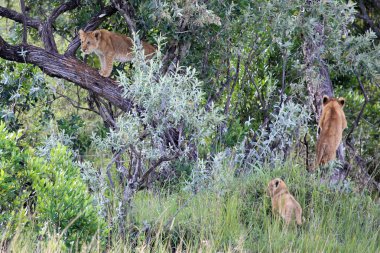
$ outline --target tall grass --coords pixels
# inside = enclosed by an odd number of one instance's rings
[[[204,189],[195,195],[186,191],[174,193],[141,191],[134,197],[132,209],[128,216],[131,231],[127,240],[121,240],[116,231],[113,233],[111,247],[95,236],[91,242],[79,249],[74,246],[68,249],[57,235],[51,234],[43,240],[37,240],[38,236],[27,231],[19,231],[8,245],[8,252],[62,252],[66,251],[77,252],[144,252],[380,252],[380,208],[368,195],[357,193],[353,184],[343,187],[331,187],[326,183],[321,183],[320,176],[308,174],[302,167],[288,163],[274,169],[265,168],[243,177],[235,177],[230,173],[231,178],[220,183],[216,181],[211,188]],[[285,227],[283,221],[277,216],[272,214],[270,199],[265,194],[267,182],[274,177],[281,177],[287,184],[291,192],[303,207],[303,225]]]

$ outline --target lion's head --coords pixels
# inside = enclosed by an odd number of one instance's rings
[[[282,190],[287,190],[286,184],[285,184],[283,180],[279,178],[276,178],[272,180],[268,183],[267,192],[267,196],[268,194],[271,198],[272,197]]]
[[[88,54],[92,53],[95,50],[99,47],[99,43],[101,38],[101,32],[98,30],[97,30],[90,32],[85,32],[82,30],[80,30],[79,33],[80,38],[81,42],[81,49],[83,53]]]

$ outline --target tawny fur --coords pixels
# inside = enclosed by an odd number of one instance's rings
[[[104,29],[101,29],[90,32],[85,32],[82,30],[79,31],[79,34],[81,42],[81,47],[82,51],[86,54],[90,54],[93,52],[98,56],[101,64],[101,69],[99,72],[100,75],[107,77],[111,74],[114,61],[125,62],[130,61],[134,58],[133,51],[133,47],[134,43],[132,39],[128,36],[108,31]],[[141,41],[146,59],[150,59],[154,54],[156,50],[153,46],[146,42]]]
[[[291,221],[295,218],[297,224],[300,225],[302,224],[302,209],[300,205],[291,194],[290,194],[286,185],[281,179],[275,178],[268,183],[267,194],[271,197],[272,205],[272,213],[279,213],[282,218],[284,219],[286,224],[289,225]]]
[[[314,169],[321,165],[325,164],[332,160],[336,160],[336,152],[342,140],[342,134],[344,129],[347,128],[347,123],[343,109],[345,101],[344,98],[330,98],[327,96],[323,96],[323,102],[322,113],[319,122],[319,126],[320,134],[317,142],[316,153],[316,163]]]

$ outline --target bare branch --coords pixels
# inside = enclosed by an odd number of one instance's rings
[[[27,26],[26,21],[27,17],[25,9],[25,4],[24,0],[20,0],[20,5],[23,15],[23,44],[27,44]]]
[[[212,103],[217,100],[221,97],[225,89],[230,86],[231,78],[231,72],[230,70],[231,66],[230,57],[231,53],[229,50],[227,57],[226,55],[226,59],[227,63],[223,65],[227,65],[226,81],[223,83],[221,83],[221,87],[218,90],[215,95],[209,97],[206,104],[206,108],[208,109],[210,108]]]
[[[376,189],[379,194],[380,192],[380,183],[379,183],[369,175],[367,170],[366,169],[366,163],[364,159],[359,155],[353,144],[346,140],[346,143],[349,148],[350,152],[351,152],[354,159],[357,164],[360,171],[360,173],[355,173],[355,175],[354,176],[358,178],[364,186],[369,186],[371,190],[372,189]]]
[[[21,7],[23,14],[17,12],[0,6],[0,16],[8,18],[17,22],[22,23],[26,26],[32,27],[39,30],[40,35],[42,39],[45,49],[50,52],[58,52],[57,49],[53,34],[53,29],[52,25],[58,16],[67,11],[74,9],[79,6],[80,0],[72,0],[63,4],[54,10],[46,22],[42,22],[36,19],[28,18],[25,12],[25,7],[24,0],[20,0]],[[23,43],[26,44],[26,34],[23,34]],[[24,26],[24,33],[26,33],[26,28]]]
[[[369,100],[365,90],[363,84],[360,79],[360,78],[356,72],[355,70],[355,74],[359,84],[361,90],[364,96],[365,100],[359,113],[354,122],[354,123],[348,133],[346,139],[346,141],[350,142],[351,138],[351,136],[353,132],[358,125],[363,114],[365,108]]]
[[[368,14],[365,6],[363,1],[361,0],[360,0],[358,5],[360,9],[362,15],[357,14],[356,16],[364,21],[372,28],[376,35],[380,38],[380,30],[378,26],[377,27],[371,18],[370,18]]]
[[[229,112],[229,110],[231,98],[233,93],[238,80],[240,69],[240,63],[241,57],[239,53],[237,60],[235,75],[233,84],[229,93],[227,99],[225,106],[224,113],[226,116]]]
[[[24,15],[15,11],[5,8],[0,6],[0,16],[3,17],[10,19],[19,23],[23,23],[24,17]],[[41,23],[39,20],[26,17],[25,19],[26,21],[26,25],[33,28],[38,29]]]
[[[133,7],[128,1],[118,0],[111,0],[113,5],[115,6],[118,11],[122,14],[127,23],[127,24],[130,34],[134,33],[137,29],[136,22],[135,23],[136,18],[135,11]]]
[[[93,92],[90,92],[90,98],[96,105],[98,109],[99,113],[103,120],[106,125],[107,126],[113,129],[117,129],[117,125],[114,119],[114,117],[112,117],[110,110],[106,107],[100,98],[96,96]]]
[[[60,15],[67,11],[72,10],[76,8],[80,5],[80,0],[72,0],[70,1],[65,3],[53,10],[53,11],[48,20],[49,20],[48,22],[52,24],[58,17]]]
[[[46,22],[43,23],[39,30],[45,49],[50,52],[58,52],[53,33],[53,24],[57,17],[63,13],[70,10],[74,9],[79,6],[79,1],[77,0],[72,0],[70,1],[65,3],[53,10],[52,14],[49,17]]]
[[[151,165],[151,166],[141,177],[139,181],[139,186],[140,188],[145,180],[146,180],[150,173],[151,173],[162,163],[166,161],[170,161],[175,159],[179,157],[180,154],[177,151],[177,153],[171,156],[165,156],[161,157]]]
[[[95,113],[99,115],[99,111],[98,113],[96,110],[89,108],[80,106],[80,103],[76,101],[65,95],[58,92],[55,92],[60,96],[57,98],[63,98],[67,100],[74,108],[78,109],[85,110]]]
[[[106,169],[106,173],[110,182],[112,189],[114,189],[115,185],[114,187],[114,182],[113,182],[110,170],[112,165],[119,160],[119,157],[125,152],[126,148],[125,147],[123,148],[116,153],[109,164],[107,165]]]
[[[285,91],[286,83],[285,84],[286,72],[287,56],[287,52],[286,48],[284,53],[283,54],[283,58],[282,56],[283,61],[282,72],[282,84],[280,96],[280,106],[278,107],[281,107],[283,103],[283,96]]]

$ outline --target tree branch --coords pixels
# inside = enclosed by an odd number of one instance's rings
[[[70,98],[70,97],[58,92],[55,92],[60,96],[56,99],[62,98],[66,99],[74,108],[88,111],[92,112],[99,115],[99,114],[100,113],[95,110],[91,108],[88,108],[80,106],[80,103]]]
[[[237,62],[236,67],[234,81],[232,86],[231,89],[228,94],[226,104],[225,102],[224,114],[228,116],[230,104],[232,95],[235,89],[235,87],[237,83],[240,71],[240,62],[241,58],[240,53],[237,58]]]
[[[280,106],[278,107],[281,107],[283,103],[283,96],[285,91],[286,83],[285,84],[286,72],[287,56],[287,51],[285,48],[285,51],[282,56],[283,61],[282,72],[282,83],[280,95]]]
[[[115,187],[114,183],[112,179],[111,171],[110,170],[113,164],[118,161],[119,157],[125,152],[126,148],[125,147],[123,148],[116,153],[110,162],[107,166],[106,169],[106,173],[111,185],[112,189],[116,188]]]
[[[97,70],[92,68],[73,58],[69,58],[55,53],[48,52],[41,48],[29,45],[24,45],[12,46],[5,42],[0,35],[0,57],[7,60],[23,63],[29,63],[37,66],[46,74],[52,77],[56,77],[61,78],[76,84],[83,88],[93,92],[95,94],[104,98],[124,111],[130,111],[135,105],[129,100],[122,97],[122,89],[119,87],[117,82],[109,78],[102,77],[98,74]]]
[[[361,90],[364,96],[365,100],[359,113],[354,122],[354,123],[351,128],[347,135],[346,140],[347,141],[351,142],[351,136],[353,132],[358,125],[363,114],[365,108],[369,100],[365,90],[362,82],[361,82],[360,78],[356,72],[355,70],[355,75],[357,79]]]
[[[53,24],[56,19],[58,16],[67,11],[74,9],[79,6],[79,1],[77,0],[72,0],[70,1],[65,3],[53,10],[52,14],[49,17],[46,22],[45,22],[41,25],[39,30],[45,49],[50,52],[58,52],[53,33]]]
[[[156,161],[153,164],[141,177],[139,181],[139,187],[141,187],[143,183],[149,175],[150,173],[162,163],[166,161],[170,161],[175,159],[179,157],[179,153],[177,153],[171,156],[165,156],[161,157]]]
[[[36,19],[32,19],[27,17],[25,13],[22,14],[12,10],[0,6],[0,16],[13,20],[19,23],[22,23],[27,26],[32,27],[38,30],[42,39],[45,49],[50,52],[58,52],[56,44],[54,39],[53,32],[53,28],[52,26],[54,22],[58,17],[58,16],[67,11],[74,9],[79,6],[80,0],[72,0],[65,3],[53,10],[52,14],[49,17],[46,22],[42,22]],[[23,37],[23,43],[26,44],[25,38],[25,34]],[[21,0],[21,9],[23,9],[23,0]]]
[[[112,3],[115,7],[123,16],[127,23],[127,24],[130,34],[135,33],[137,29],[136,22],[135,23],[136,17],[135,12],[133,7],[128,1],[124,0],[111,0]]]
[[[3,17],[10,19],[14,21],[22,24],[24,19],[24,15],[15,11],[5,8],[0,6],[0,16]],[[26,17],[25,19],[26,21],[26,25],[33,28],[38,29],[41,23],[39,20]]]
[[[22,37],[23,44],[27,44],[27,26],[26,21],[27,17],[25,9],[25,4],[24,0],[20,0],[20,5],[23,15],[23,39]]]
[[[359,7],[362,15],[357,14],[356,16],[364,21],[372,28],[376,35],[380,38],[380,31],[379,27],[377,27],[373,21],[369,16],[367,12],[366,8],[363,1],[361,0],[360,0],[358,4]]]
[[[53,10],[52,14],[50,15],[49,19],[48,19],[51,24],[57,19],[59,15],[63,14],[63,13],[76,8],[80,5],[80,0],[72,0],[70,1],[65,3]]]

